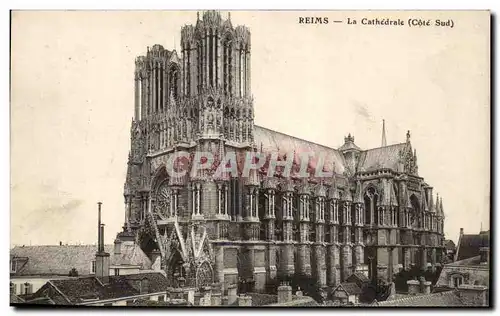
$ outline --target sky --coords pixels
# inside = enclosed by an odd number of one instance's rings
[[[331,147],[340,147],[348,133],[354,135],[356,144],[363,149],[380,147],[382,120],[385,119],[388,144],[404,142],[407,129],[411,131],[412,146],[417,150],[419,172],[442,198],[446,218],[444,230],[447,238],[457,241],[460,228],[471,234],[489,228],[490,170],[490,33],[489,13],[479,11],[429,12],[295,11],[231,12],[232,25],[246,24],[252,33],[251,81],[256,124]],[[160,44],[169,50],[180,47],[180,28],[185,24],[196,24],[196,11],[148,11],[23,11],[12,14],[11,70],[11,245],[96,243],[97,201],[103,201],[103,221],[106,225],[105,242],[111,243],[124,222],[123,188],[130,141],[130,128],[134,104],[134,58],[145,54],[149,45]],[[378,27],[331,22],[349,18],[360,20],[364,18],[409,18],[453,20],[455,27]],[[299,16],[329,17],[330,24],[298,24]]]

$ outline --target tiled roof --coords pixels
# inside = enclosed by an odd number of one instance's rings
[[[65,304],[76,304],[84,302],[86,300],[100,300],[111,299],[121,297],[126,297],[135,295],[138,291],[133,288],[133,286],[121,279],[110,278],[109,284],[103,285],[96,277],[83,277],[81,278],[62,280],[54,280],[50,282],[56,287],[56,289],[64,295],[68,302]]]
[[[52,293],[46,291],[45,287],[40,288],[35,294],[35,296],[42,297],[49,295],[51,299],[59,301],[55,304],[68,305],[79,304],[94,300],[104,300],[134,296],[139,294],[156,293],[166,291],[167,287],[167,281],[165,276],[160,273],[146,273],[142,274],[135,274],[120,276],[109,276],[109,283],[105,284],[101,283],[96,277],[84,277],[69,279],[53,280],[48,283],[57,290]],[[138,282],[145,279],[149,280],[147,288],[143,284],[142,293]]]
[[[259,149],[262,148],[262,151],[269,154],[275,152],[279,152],[279,154],[286,154],[293,151],[297,153],[304,152],[308,152],[313,153],[316,158],[321,154],[324,154],[324,172],[331,172],[334,165],[334,172],[338,174],[343,174],[345,169],[345,164],[343,156],[338,150],[301,139],[259,126],[254,126],[254,135],[255,143]]]
[[[58,303],[56,303],[56,301],[48,297],[40,297],[30,300],[29,300],[25,303],[32,305],[32,304],[39,305],[58,305]],[[66,301],[65,301],[60,304],[66,304]]]
[[[120,254],[114,254],[113,245],[105,246],[105,250],[111,254],[111,265],[138,265],[145,269],[151,269],[151,261],[141,249],[138,245],[130,243],[122,243],[121,246]]]
[[[454,242],[452,241],[454,240],[446,240],[445,242],[445,246],[447,250],[455,250],[456,248],[456,246]]]
[[[87,275],[91,273],[91,263],[95,258],[95,254],[97,250],[97,245],[51,245],[47,246],[32,246],[14,247],[11,251],[11,257],[24,258],[28,258],[28,261],[20,259],[15,275],[68,275],[69,271],[74,267],[78,271],[79,275]],[[151,261],[137,245],[123,243],[121,246],[121,255],[114,255],[114,245],[105,245],[105,251],[111,254],[110,259],[111,265],[122,265],[126,264],[139,265],[144,269],[151,269]]]
[[[476,256],[471,258],[470,258],[445,264],[439,276],[439,278],[436,284],[437,288],[449,289],[451,285],[450,284],[450,280],[452,275],[456,274],[461,275],[470,275],[469,283],[472,284],[476,282],[480,285],[489,285],[489,281],[490,265],[487,263],[481,263],[481,256]]]
[[[473,257],[457,261],[446,264],[445,267],[450,266],[476,266],[481,264],[481,256],[479,255],[474,257]],[[487,266],[485,263],[484,266]]]
[[[361,294],[361,290],[359,286],[355,283],[351,282],[343,282],[334,290],[336,291],[340,289],[340,288],[344,290],[348,295],[357,295]]]
[[[406,297],[393,300],[384,301],[375,303],[376,306],[380,306],[407,307],[411,306],[414,307],[437,307],[444,306],[448,307],[459,306],[465,306],[464,302],[459,298],[455,291],[448,291],[446,292],[435,293],[424,295],[410,295]]]
[[[10,293],[10,303],[13,304],[17,304],[24,303],[24,300],[20,297],[12,293]]]
[[[363,284],[371,282],[370,281],[370,280],[365,274],[358,272],[355,273],[350,275],[346,280],[347,282],[354,283],[359,287],[361,288]]]
[[[136,299],[132,304],[132,306],[156,307],[171,306],[191,306],[191,304],[185,300],[183,299],[178,299],[167,301],[158,301],[142,299]]]
[[[345,142],[339,149],[339,151],[356,150],[360,151],[360,148],[352,142]]]
[[[304,296],[300,297],[297,297],[288,302],[271,304],[270,304],[266,306],[285,307],[304,307],[319,306],[319,304],[312,298],[308,296]]]
[[[454,261],[458,261],[480,255],[480,247],[489,247],[489,232],[481,234],[466,234],[462,235],[459,239],[456,257]]]
[[[364,171],[362,172],[372,171],[385,168],[390,169],[397,171],[398,169],[400,158],[400,151],[406,149],[407,143],[401,143],[382,147],[371,149],[361,152],[358,164],[358,168],[357,171]]]
[[[246,294],[252,297],[252,306],[263,306],[277,303],[277,299],[278,299],[277,295],[266,294],[258,293],[248,293]]]
[[[159,272],[152,272],[150,273],[146,273],[134,274],[119,276],[115,276],[109,277],[115,280],[119,280],[120,279],[128,282],[134,286],[138,291],[139,289],[133,281],[138,281],[146,279],[149,281],[149,288],[148,293],[155,293],[165,291],[168,286],[167,279],[165,275]]]
[[[346,163],[341,151],[351,149],[361,150],[357,146],[350,142],[345,144],[338,150],[330,147],[321,145],[288,135],[256,125],[254,128],[254,135],[255,143],[259,149],[268,154],[274,152],[278,152],[282,155],[293,151],[297,153],[304,152],[309,152],[314,153],[315,157],[318,157],[320,153],[324,155],[325,159],[324,164],[324,171],[328,172],[332,171],[333,165],[335,173],[339,174],[343,174],[346,168]],[[400,156],[400,152],[407,149],[408,143],[397,144],[361,151],[358,164],[357,171],[372,171],[385,168],[397,171],[399,166]]]

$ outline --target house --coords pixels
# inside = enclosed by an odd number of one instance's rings
[[[454,258],[456,253],[456,246],[453,240],[446,240],[445,243],[446,257],[447,257],[449,261],[453,261]]]
[[[359,286],[355,283],[348,282],[344,282],[335,287],[332,292],[332,296],[334,301],[338,301],[343,304],[359,304],[359,295],[361,294],[361,290]]]
[[[482,254],[471,258],[465,259],[447,264],[444,265],[435,287],[448,288],[455,288],[463,284],[476,285],[483,285],[489,287],[489,279],[490,265],[486,258],[489,248],[482,248]]]
[[[96,252],[111,254],[107,263],[108,275],[127,275],[160,270],[160,251],[151,251],[151,258],[147,256],[135,241],[135,235],[126,230],[118,234],[113,245],[103,245],[104,230],[100,222],[100,204],[99,206],[99,223],[101,230],[98,234],[98,245],[66,245],[61,242],[57,245],[31,246],[14,247],[10,252],[10,279],[13,286],[13,293],[22,297],[28,296],[36,292],[49,281],[63,280],[81,276],[91,276],[97,273]],[[102,244],[102,248],[99,252],[98,246]]]
[[[25,301],[26,304],[82,305],[87,306],[118,306],[133,305],[138,300],[148,300],[165,301],[168,285],[166,276],[160,272],[138,273],[128,273],[136,268],[129,267],[143,267],[150,264],[143,252],[132,243],[122,246],[122,242],[115,242],[112,259],[104,244],[104,226],[101,222],[100,202],[98,222],[99,231],[97,248],[87,247],[88,252],[94,252],[94,261],[81,251],[66,247],[58,248],[51,247],[37,248],[35,252],[38,256],[27,256],[18,272],[24,271],[24,267],[31,268],[32,272],[42,273],[48,270],[54,274],[61,274],[74,264],[78,264],[75,269],[79,268],[85,272],[90,268],[90,276],[73,276],[64,278],[50,279]],[[125,266],[125,273],[121,276],[119,268]],[[45,265],[41,269],[37,264]],[[13,262],[18,262],[15,256]],[[57,256],[50,258],[50,254]],[[71,258],[72,253],[76,258]]]
[[[10,274],[11,281],[14,285],[14,294],[21,295],[28,295],[35,292],[49,280],[68,279],[70,270],[75,269],[79,276],[94,275],[96,267],[95,254],[97,250],[97,245],[64,245],[35,246],[29,246],[15,247],[11,249],[10,258],[11,263]],[[105,250],[111,254],[109,270],[110,275],[117,275],[136,274],[142,271],[149,271],[153,268],[151,261],[137,245],[133,242],[119,242],[114,245],[105,245]]]
[[[456,288],[463,284],[474,285],[481,285],[489,287],[490,256],[489,237],[489,231],[480,232],[479,234],[464,234],[462,228],[461,230],[455,259],[455,261],[444,265],[442,270],[436,283],[436,287],[448,289]]]
[[[282,285],[278,287],[278,295],[272,295],[256,293],[248,293],[248,295],[241,295],[237,297],[237,301],[238,306],[257,306],[280,307],[310,307],[319,306],[319,304],[312,298],[308,296],[298,295],[292,295],[292,287],[286,284],[282,284]],[[248,298],[250,298],[250,302],[248,302]]]
[[[107,279],[94,276],[53,280],[49,281],[36,292],[26,303],[31,304],[39,304],[39,302],[49,301],[56,305],[110,306],[119,306],[136,305],[138,301],[150,300],[154,301],[163,302],[167,300],[167,280],[165,275],[159,272],[132,274],[120,276],[109,276]]]
[[[476,286],[460,285],[457,289],[448,291],[417,295],[408,295],[392,300],[388,300],[380,302],[375,302],[370,306],[379,307],[467,307],[469,306],[484,307],[488,306],[487,288],[483,286]]]
[[[487,286],[477,285],[461,284],[452,289],[443,287],[431,289],[431,282],[425,280],[422,276],[419,280],[408,280],[408,294],[399,293],[384,301],[374,301],[370,306],[397,307],[447,307],[470,306],[488,306],[489,302],[489,294]]]
[[[351,274],[346,280],[347,283],[354,283],[362,290],[366,285],[370,284],[370,279],[363,273],[356,272],[356,273]]]
[[[14,247],[10,252],[10,270],[11,290],[13,294],[18,295],[22,298],[32,298],[33,294],[37,292],[48,283],[53,286],[59,282],[83,282],[81,277],[87,277],[85,283],[90,284],[98,275],[111,276],[135,275],[160,270],[160,251],[153,251],[150,259],[135,242],[135,237],[127,231],[121,232],[117,235],[114,245],[104,245],[104,226],[100,221],[100,203],[99,205],[99,220],[98,245],[63,245],[61,241],[59,245]]]
[[[20,297],[14,293],[14,285],[11,281],[10,286],[10,304],[19,304],[24,303],[24,299]]]
[[[487,231],[482,231],[478,234],[464,234],[463,228],[461,228],[455,256],[453,261],[458,261],[469,258],[477,256],[480,254],[480,248],[485,247],[489,247],[490,234],[489,230]]]

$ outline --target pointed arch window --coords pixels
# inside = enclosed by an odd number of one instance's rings
[[[186,95],[189,96],[191,95],[191,47],[189,43],[188,43],[186,48],[187,52],[186,61],[186,85],[185,92],[186,90]]]
[[[240,83],[239,88],[239,97],[243,97],[245,93],[245,71],[246,67],[245,54],[245,50],[243,44],[241,44],[239,52],[239,74],[240,72],[239,80]]]
[[[197,45],[197,62],[196,60],[197,66],[197,83],[198,93],[201,93],[203,85],[203,78],[204,80],[203,71],[203,47],[202,40],[198,38]]]
[[[377,206],[378,195],[373,187],[370,187],[366,192],[364,197],[365,211],[365,224],[370,225],[376,224],[378,221],[379,216],[378,215],[378,204]]]
[[[317,200],[317,205],[316,203],[317,211],[317,221],[323,221],[325,220],[324,203],[324,198],[322,197],[318,197]]]
[[[179,70],[177,66],[176,65],[172,65],[169,70],[169,78],[170,88],[169,95],[172,95],[175,101],[177,101],[179,96]]]
[[[214,65],[215,53],[214,55],[215,45],[215,37],[213,33],[213,31],[210,31],[208,35],[208,41],[207,39],[208,45],[208,74],[209,84],[211,87],[215,86],[214,81],[214,71],[215,73]]]
[[[422,215],[420,211],[420,205],[418,201],[418,198],[414,195],[410,195],[411,212],[413,212],[410,217],[410,221],[412,218],[413,220],[410,224],[411,226],[420,228],[423,226],[421,217]]]
[[[232,69],[233,65],[232,56],[233,52],[232,47],[232,41],[230,36],[226,36],[223,42],[223,88],[226,95],[232,95]]]
[[[334,223],[338,224],[339,222],[339,216],[338,201],[339,200],[335,199],[333,201],[333,219]]]

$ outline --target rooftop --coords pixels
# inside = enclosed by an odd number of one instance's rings
[[[460,236],[458,243],[456,256],[454,261],[458,261],[480,255],[480,248],[485,247],[489,247],[490,242],[490,235],[489,231],[478,234],[464,234]]]
[[[11,260],[16,258],[17,264],[16,271],[14,275],[18,276],[35,275],[63,275],[67,276],[70,270],[74,268],[78,271],[80,275],[89,274],[91,267],[91,262],[95,260],[95,256],[97,249],[97,245],[46,245],[42,246],[30,246],[14,247],[10,252]],[[110,261],[110,265],[130,265],[139,266],[143,269],[151,269],[151,261],[138,246],[132,243],[122,243],[120,254],[114,254],[114,245],[105,245],[105,251],[111,254]]]
[[[37,298],[48,297],[59,305],[67,305],[82,304],[94,301],[108,300],[113,299],[135,296],[142,294],[155,293],[166,291],[167,285],[167,280],[163,273],[149,273],[135,274],[120,276],[109,276],[109,283],[103,284],[97,277],[84,277],[50,281],[36,292],[33,297]],[[143,282],[147,279],[147,285]]]
[[[343,282],[336,287],[334,291],[342,290],[344,291],[349,295],[357,295],[361,294],[361,290],[360,288],[356,283],[352,282]]]
[[[375,303],[375,306],[380,306],[387,307],[385,306],[398,307],[439,307],[444,306],[448,307],[459,306],[465,306],[465,304],[459,297],[455,291],[445,291],[447,292],[433,293],[425,295],[410,295],[392,300],[389,300]]]
[[[399,166],[399,162],[401,158],[400,152],[406,149],[407,143],[400,143],[387,146],[370,149],[362,152],[359,159],[358,166],[358,171],[366,172],[375,170],[380,169],[390,169],[398,172]]]
[[[265,153],[276,152],[283,154],[291,152],[299,153],[304,152],[311,152],[317,157],[321,154],[325,156],[324,165],[324,172],[331,172],[332,170],[337,174],[343,174],[346,168],[346,162],[341,152],[351,150],[355,150],[360,151],[357,170],[365,172],[380,169],[390,169],[398,172],[401,156],[401,152],[408,149],[409,143],[405,142],[366,150],[362,150],[354,144],[354,139],[351,135],[346,138],[346,143],[338,149],[333,148],[312,142],[256,125],[254,129],[255,142],[260,149]]]

